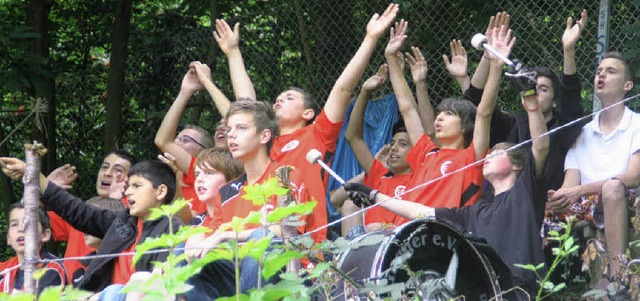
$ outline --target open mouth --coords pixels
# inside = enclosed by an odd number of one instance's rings
[[[197,187],[196,190],[197,194],[199,194],[199,195],[204,193],[208,190],[206,188],[202,187]]]
[[[136,202],[134,200],[130,199],[128,199],[128,201],[129,207],[133,206]]]

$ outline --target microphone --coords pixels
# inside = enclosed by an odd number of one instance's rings
[[[306,159],[309,163],[314,164],[318,164],[341,184],[345,184],[345,181],[336,173],[328,166],[321,160],[322,154],[316,149],[312,149],[306,154]]]
[[[490,52],[499,58],[507,64],[508,66],[515,67],[515,64],[508,58],[499,53],[495,48],[488,44],[488,40],[487,37],[480,33],[477,33],[472,37],[471,42],[472,46],[478,50],[486,50]]]

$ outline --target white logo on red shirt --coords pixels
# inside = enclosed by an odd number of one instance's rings
[[[396,197],[400,197],[401,196],[405,193],[406,187],[405,185],[398,185],[395,189],[394,194]]]
[[[285,152],[290,151],[296,149],[299,145],[300,144],[299,140],[293,140],[289,142],[284,146],[282,147],[281,152]]]
[[[447,170],[452,163],[452,161],[448,160],[449,161],[445,161],[440,167],[440,171],[442,175],[445,175],[447,172]]]

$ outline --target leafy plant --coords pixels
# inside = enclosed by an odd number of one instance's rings
[[[558,247],[554,247],[552,251],[554,259],[546,275],[540,275],[539,272],[544,269],[546,263],[541,263],[535,267],[533,264],[516,264],[516,266],[534,272],[538,280],[539,288],[535,300],[542,300],[566,288],[566,284],[563,282],[555,284],[549,279],[560,263],[561,263],[568,257],[579,249],[579,245],[575,243],[574,238],[571,233],[573,221],[573,217],[567,219],[567,223],[559,223],[564,231],[562,234],[555,230],[549,231],[548,235],[549,235],[548,239],[554,241],[558,241]]]

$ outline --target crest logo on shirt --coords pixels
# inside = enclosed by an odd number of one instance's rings
[[[281,152],[285,152],[290,151],[296,149],[299,145],[300,144],[299,140],[293,140],[289,142],[284,146],[282,147]]]
[[[398,185],[395,189],[394,194],[396,197],[400,197],[401,196],[405,193],[406,187],[405,185]]]
[[[449,161],[445,161],[440,167],[440,171],[442,175],[444,175],[446,174],[449,167],[452,163],[452,161],[448,160]]]
[[[238,191],[242,188],[243,184],[242,182],[237,182],[235,183],[231,183],[230,186],[234,188],[237,192]]]

